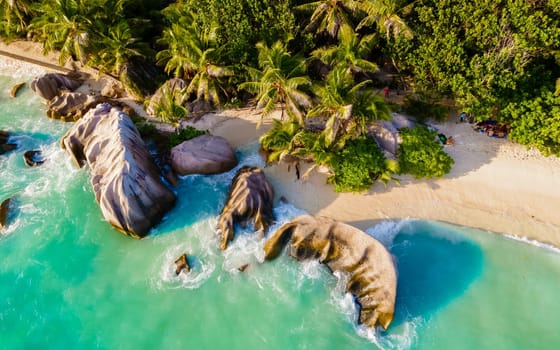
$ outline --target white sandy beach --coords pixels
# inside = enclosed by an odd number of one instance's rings
[[[508,140],[491,138],[473,131],[471,125],[451,120],[443,124],[432,124],[441,132],[455,139],[455,146],[446,146],[446,151],[454,158],[455,164],[450,174],[441,179],[426,181],[403,177],[400,185],[392,183],[386,186],[381,183],[374,185],[370,192],[359,194],[337,194],[325,183],[326,175],[314,171],[306,181],[296,181],[294,169],[290,173],[286,164],[271,165],[264,170],[274,186],[277,198],[284,197],[296,206],[314,214],[328,216],[364,229],[383,220],[409,218],[435,220],[528,238],[560,247],[560,159],[556,157],[544,157],[534,150],[529,150]],[[259,112],[246,108],[226,110],[204,116],[199,122],[202,128],[208,128],[213,134],[223,136],[235,147],[257,141],[259,136],[270,126],[269,122],[256,129],[260,116]],[[0,42],[0,51],[33,59],[48,64],[44,69],[51,70],[58,63],[56,55],[43,56],[37,44],[17,42],[9,45]],[[20,69],[35,69],[33,65],[20,62],[13,58],[0,55],[0,73],[16,72]],[[90,86],[98,86],[99,81],[92,81]]]

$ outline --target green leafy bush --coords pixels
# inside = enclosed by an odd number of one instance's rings
[[[168,145],[169,149],[183,142],[205,134],[208,134],[208,130],[200,130],[195,128],[191,126],[187,126],[184,128],[179,130],[175,133],[170,135]]]
[[[504,113],[509,115],[511,119],[511,128],[509,136],[511,139],[522,144],[535,147],[545,155],[548,156],[552,154],[560,157],[560,96],[556,96],[550,91],[545,91],[542,95],[536,98],[518,103],[512,103],[505,108]]]
[[[436,138],[436,131],[432,131],[424,126],[417,126],[411,129],[405,128],[400,130],[402,141],[397,151],[397,155],[401,174],[411,174],[416,178],[430,178],[441,177],[450,172],[452,166],[455,162],[448,154],[444,152],[443,147]]]
[[[333,174],[328,178],[328,182],[333,184],[336,192],[359,192],[367,190],[374,184],[376,180],[380,180],[386,183],[392,179],[392,175],[396,170],[394,163],[386,159],[374,140],[367,137],[362,137],[347,142],[344,148],[339,152],[333,155],[330,164]]]

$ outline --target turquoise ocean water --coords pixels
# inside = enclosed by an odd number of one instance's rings
[[[388,247],[395,258],[399,277],[395,320],[388,331],[369,331],[356,324],[357,311],[351,296],[344,293],[344,276],[332,276],[325,267],[313,262],[300,264],[285,256],[263,265],[262,242],[249,229],[241,232],[227,251],[219,251],[215,225],[234,172],[215,176],[194,176],[183,178],[175,190],[179,198],[177,205],[145,240],[138,241],[119,234],[104,221],[92,193],[86,169],[76,169],[57,142],[70,125],[46,119],[40,99],[26,88],[16,100],[9,98],[9,89],[17,81],[28,80],[24,75],[0,78],[0,129],[10,130],[19,149],[0,157],[0,200],[13,196],[8,225],[0,234],[0,349],[384,349],[556,349],[560,347],[560,302],[557,296],[560,289],[560,253],[556,250],[472,229],[432,222],[409,220],[385,222],[368,230]],[[40,149],[48,160],[38,168],[26,168],[21,155],[28,149]],[[173,261],[184,252],[192,256],[193,272],[175,278]],[[274,209],[278,220],[272,230],[303,211],[279,202]],[[238,151],[242,164],[262,165],[254,144]],[[250,263],[246,272],[239,272],[238,267]]]

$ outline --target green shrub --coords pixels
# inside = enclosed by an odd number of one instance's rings
[[[436,138],[436,131],[430,131],[426,126],[417,126],[412,129],[404,128],[399,131],[402,138],[402,142],[399,146],[397,154],[401,174],[411,174],[416,178],[430,178],[441,177],[450,171],[454,161],[448,154],[444,152],[443,147]]]
[[[395,170],[394,163],[386,159],[374,140],[371,138],[364,137],[348,141],[343,149],[332,157],[330,164],[333,174],[327,179],[328,183],[333,184],[336,192],[359,192],[367,190],[378,180],[386,182],[392,179],[392,175]]]
[[[169,149],[183,142],[205,134],[208,134],[208,130],[200,130],[195,128],[191,126],[187,126],[187,127],[179,130],[175,133],[170,135],[168,145]]]

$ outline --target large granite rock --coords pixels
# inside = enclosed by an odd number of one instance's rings
[[[215,174],[225,172],[234,168],[238,163],[235,153],[226,140],[222,137],[209,135],[202,135],[184,142],[172,148],[170,158],[171,165],[174,171],[179,175],[198,174]]]
[[[266,260],[273,259],[279,255],[284,245],[291,241],[290,248],[290,255],[298,260],[317,259],[328,266],[331,271],[341,271],[349,274],[346,290],[355,296],[360,306],[359,322],[372,328],[379,323],[385,330],[393,320],[396,293],[397,279],[394,265],[391,256],[384,246],[375,239],[362,231],[351,226],[337,222],[329,218],[306,215],[302,215],[285,224],[268,239],[264,247]]]
[[[161,101],[165,93],[169,93],[173,96],[175,96],[177,92],[183,89],[187,86],[187,82],[185,80],[178,78],[173,78],[168,80],[160,87],[156,91],[152,96],[149,101],[146,111],[149,115],[154,116],[156,115],[156,107]]]
[[[226,203],[218,219],[217,228],[221,235],[221,240],[220,249],[225,250],[229,241],[233,240],[234,234],[234,224],[239,223],[245,226],[249,221],[253,221],[255,229],[263,233],[267,230],[274,220],[273,208],[274,190],[261,169],[255,167],[243,166],[236,174],[231,185]]]
[[[59,95],[61,91],[73,91],[82,85],[83,80],[76,77],[57,73],[47,73],[32,80],[30,87],[33,91],[46,100],[50,100]]]
[[[64,121],[75,121],[79,119],[91,109],[100,103],[106,100],[104,97],[74,92],[63,92],[52,98],[48,103],[47,117],[54,119],[58,119]]]
[[[161,181],[159,171],[131,119],[119,109],[107,104],[102,104],[92,109],[61,138],[61,145],[72,157],[75,163],[80,167],[87,162],[91,172],[91,183],[98,203],[106,220],[121,232],[137,238],[145,236],[148,232],[174,204],[175,196]]]

